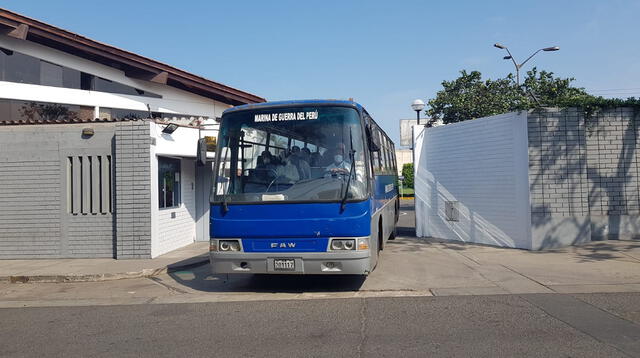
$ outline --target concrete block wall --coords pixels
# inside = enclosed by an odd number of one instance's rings
[[[151,258],[151,194],[150,149],[151,141],[149,123],[144,121],[118,122],[115,132],[115,173],[116,191],[115,195],[116,221],[116,238],[117,246],[116,255],[117,259],[136,258]]]
[[[102,214],[90,215],[75,215],[70,217],[67,233],[68,246],[68,250],[71,257],[98,258],[114,258],[114,235],[113,214]]]
[[[527,119],[529,146],[529,177],[532,223],[532,239],[534,248],[546,248],[577,244],[595,239],[629,237],[639,232],[637,220],[639,207],[638,194],[638,167],[637,162],[638,140],[638,119],[631,108],[621,108],[602,111],[585,118],[584,111],[575,108],[534,110],[530,112]]]
[[[89,156],[106,156],[112,154],[112,142],[114,127],[112,123],[87,124],[4,126],[0,128],[0,259],[55,258],[90,258],[114,256],[112,215],[108,213],[73,214],[68,204],[68,157]],[[86,127],[91,127],[96,133],[90,137],[81,137],[81,130]]]
[[[11,156],[11,154],[17,154],[5,148],[4,136],[0,136],[0,180],[0,259],[41,258],[60,257],[60,234],[61,230],[60,209],[60,166],[58,161],[38,160],[28,160],[23,156]]]
[[[589,188],[589,204],[592,236],[596,239],[605,239],[631,238],[640,235],[640,223],[639,218],[640,204],[638,194],[638,164],[639,138],[638,128],[640,119],[631,108],[617,108],[600,113],[592,118],[587,119],[587,134],[586,138],[587,154],[587,173]]]

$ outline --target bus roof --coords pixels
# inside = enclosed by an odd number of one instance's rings
[[[345,100],[323,100],[315,99],[313,100],[300,100],[278,101],[258,103],[249,104],[237,106],[227,109],[223,113],[223,115],[229,113],[238,111],[258,109],[264,109],[295,106],[306,106],[304,105],[312,106],[317,105],[328,106],[330,105],[352,107],[362,111],[363,107],[359,104],[353,101]]]

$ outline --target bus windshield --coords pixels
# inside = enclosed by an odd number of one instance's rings
[[[241,203],[277,201],[301,202],[340,201],[345,197],[349,200],[365,200],[367,192],[364,145],[364,138],[359,114],[354,108],[342,107],[318,106],[256,109],[229,113],[223,117],[219,137],[216,165],[216,178],[212,190],[212,201],[218,202]]]

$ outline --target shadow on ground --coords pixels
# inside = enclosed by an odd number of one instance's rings
[[[396,226],[396,232],[397,236],[415,237],[415,208],[413,200],[401,200],[400,206],[401,210],[398,222]]]
[[[596,241],[583,245],[560,249],[556,249],[541,251],[533,251],[532,253],[538,254],[551,253],[558,253],[563,254],[570,252],[580,258],[580,262],[591,262],[618,259],[622,256],[627,256],[626,252],[636,249],[640,249],[640,240],[629,241],[610,240],[606,241]]]
[[[423,252],[428,249],[433,247],[431,239],[417,238],[415,237],[403,236],[393,240],[387,241],[385,248],[385,253],[390,251],[397,252]]]
[[[258,275],[246,274],[212,275],[208,264],[197,266],[184,266],[180,262],[173,265],[181,268],[177,270],[169,269],[169,276],[177,283],[194,290],[206,292],[231,292],[240,293],[244,292],[281,293],[331,292],[350,292],[360,290],[366,279],[366,276],[354,276],[298,275]],[[389,249],[403,251],[418,252],[429,246],[428,242],[415,238],[415,225],[413,200],[402,200],[401,205],[401,211],[397,228],[397,235],[405,237],[388,242]]]
[[[366,276],[334,276],[312,275],[268,275],[246,274],[212,275],[209,263],[186,270],[169,272],[169,276],[177,283],[197,291],[210,292],[229,292],[240,293],[244,292],[279,293],[331,292],[346,292],[359,291],[365,280]]]

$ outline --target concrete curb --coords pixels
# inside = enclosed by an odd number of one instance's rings
[[[139,271],[116,273],[90,274],[74,274],[52,275],[28,275],[6,276],[0,276],[0,282],[19,283],[57,283],[96,282],[117,280],[126,279],[151,277],[166,273],[170,273],[178,271],[185,270],[204,265],[209,263],[209,257],[196,257],[183,264],[170,264],[164,267],[153,269],[143,269]]]

